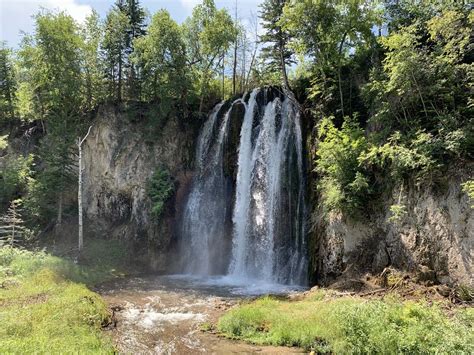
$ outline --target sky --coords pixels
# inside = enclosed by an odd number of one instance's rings
[[[34,29],[34,23],[32,17],[35,14],[42,8],[64,11],[68,13],[79,22],[82,22],[92,10],[93,7],[104,19],[107,12],[115,2],[114,0],[4,0],[0,0],[0,41],[6,41],[9,47],[17,48],[22,38],[22,31],[28,33],[32,33]],[[183,22],[191,13],[194,6],[202,1],[200,0],[140,0],[141,5],[152,14],[158,10],[163,8],[168,10],[173,18],[179,23]],[[259,10],[258,6],[263,0],[237,0],[239,16],[242,20],[250,19],[251,13],[257,14]],[[236,0],[215,0],[217,8],[227,8],[233,15]]]

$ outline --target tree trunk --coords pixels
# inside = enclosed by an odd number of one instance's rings
[[[78,246],[79,252],[81,252],[83,247],[83,217],[82,194],[82,184],[83,186],[82,179],[82,146],[80,140],[78,142],[79,153],[78,162],[78,167],[79,171],[78,178]]]
[[[339,52],[338,65],[338,83],[340,99],[341,109],[343,119],[344,117],[344,103],[342,87],[341,68],[342,67],[341,58],[343,46],[347,35],[347,31],[346,33],[344,33],[341,41],[339,47],[338,54]]]
[[[282,70],[283,82],[284,88],[289,91],[290,91],[290,87],[289,84],[286,70],[286,66],[283,54],[283,48],[281,48],[280,51],[281,69]]]
[[[79,137],[78,142],[78,152],[79,150],[78,158],[78,244],[79,254],[83,248],[83,213],[82,190],[83,183],[82,176],[83,169],[82,164],[82,144],[87,138],[90,133],[92,126],[90,126],[86,135],[82,140]]]
[[[222,100],[226,99],[225,98],[225,60],[225,53],[223,53],[222,58]]]
[[[63,206],[63,193],[61,190],[59,193],[58,207],[57,224],[57,225],[61,225],[62,224]]]
[[[283,85],[285,90],[290,91],[291,91],[289,84],[289,83],[286,70],[286,65],[284,55],[285,46],[282,39],[280,37],[279,48],[280,58],[280,62],[283,80]]]
[[[234,48],[233,67],[233,74],[232,83],[233,87],[232,92],[234,96],[236,93],[236,78],[237,58],[237,54],[238,38],[238,34],[236,30],[236,35],[234,44]],[[234,24],[236,27],[237,21],[237,0],[236,0],[235,5],[235,13]]]
[[[10,243],[11,246],[15,245],[14,244],[15,236],[15,232],[16,214],[16,209],[14,205],[13,206],[13,218],[12,229],[12,233]]]
[[[117,96],[117,100],[119,104],[122,100],[122,61],[122,57],[121,54],[119,58],[118,69],[118,77]]]

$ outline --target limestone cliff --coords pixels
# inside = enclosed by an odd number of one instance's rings
[[[313,266],[313,274],[319,282],[326,283],[343,273],[351,274],[365,272],[379,273],[388,265],[418,273],[421,279],[428,277],[431,281],[450,284],[474,284],[474,210],[468,197],[461,189],[461,183],[473,176],[472,166],[451,171],[447,186],[437,191],[432,188],[410,187],[403,195],[403,202],[407,208],[407,212],[399,221],[390,221],[390,206],[398,202],[399,195],[397,187],[392,196],[384,201],[378,213],[366,219],[355,220],[340,214],[332,214],[325,217],[318,211],[313,212],[313,248],[312,252]]]
[[[176,209],[191,179],[189,168],[194,152],[193,146],[194,134],[191,129],[182,127],[178,118],[170,118],[156,134],[149,134],[150,127],[143,124],[131,123],[125,114],[118,112],[114,107],[101,107],[90,135],[84,145],[84,207],[89,229],[98,237],[115,238],[125,241],[136,259],[155,270],[164,270],[166,263],[166,252],[172,242],[176,217]],[[158,221],[150,212],[151,203],[147,195],[147,183],[157,167],[164,167],[168,169],[176,180],[176,194],[169,203],[164,214]]]

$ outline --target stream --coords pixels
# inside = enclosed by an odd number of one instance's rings
[[[194,354],[198,353],[221,354],[253,354],[257,353],[278,354],[301,353],[301,350],[294,348],[258,346],[224,338],[210,332],[201,331],[202,324],[215,324],[220,316],[239,302],[263,294],[286,294],[297,291],[297,289],[281,285],[253,283],[248,280],[236,280],[225,277],[210,277],[202,278],[179,275],[161,276],[146,276],[125,278],[102,284],[97,290],[114,311],[115,317],[115,326],[110,327],[110,333],[120,353],[153,354]]]

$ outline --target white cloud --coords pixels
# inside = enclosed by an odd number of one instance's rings
[[[36,4],[40,7],[48,9],[53,10],[65,11],[77,21],[81,24],[92,11],[92,7],[89,5],[78,4],[75,0],[29,0],[28,3]]]
[[[179,0],[182,5],[187,9],[192,9],[198,4],[202,2],[202,0]]]
[[[38,13],[41,8],[58,11],[64,11],[74,18],[77,22],[82,23],[85,19],[92,11],[92,6],[77,3],[76,0],[0,0],[0,40],[6,40],[10,46],[16,47],[19,44],[21,37],[20,31],[31,33],[34,28],[34,21],[31,17]]]

